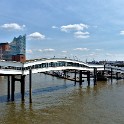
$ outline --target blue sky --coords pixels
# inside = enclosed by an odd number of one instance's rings
[[[4,0],[0,0],[0,42],[11,42],[13,38],[22,35],[26,34],[27,38],[26,43],[26,53],[27,59],[38,58],[45,58],[60,57],[58,58],[65,57],[84,61],[101,60],[124,60],[124,0],[60,0]]]

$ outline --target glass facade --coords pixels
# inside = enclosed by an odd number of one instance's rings
[[[2,54],[2,59],[7,60],[12,60],[12,56],[15,55],[24,55],[25,57],[26,51],[26,35],[21,36],[23,35],[20,35],[20,36],[16,38],[15,36],[12,42],[7,45],[9,45],[9,49],[4,51],[5,50],[2,51],[3,55]]]
[[[8,45],[10,45],[10,49],[11,55],[14,55],[21,54],[25,55],[26,51],[26,35],[22,36],[20,35],[18,38],[14,37],[13,41]]]

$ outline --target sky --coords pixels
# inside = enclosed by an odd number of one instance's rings
[[[0,42],[11,42],[14,37],[18,37],[20,35],[26,35],[26,55],[27,59],[54,58],[52,57],[61,58],[65,58],[74,59],[82,61],[94,61],[92,60],[100,61],[104,60],[113,61],[124,61],[124,0],[0,0]]]

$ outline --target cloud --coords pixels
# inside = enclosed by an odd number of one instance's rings
[[[89,37],[89,32],[86,32],[78,31],[74,33],[74,36],[77,38],[83,38],[81,39],[85,38],[89,38],[90,36]]]
[[[72,26],[72,24],[64,26],[61,26],[61,31],[67,32],[72,31],[83,31],[85,29],[83,28],[88,28],[88,25],[82,24],[83,23],[79,24],[73,24]]]
[[[67,53],[67,51],[62,51],[62,53]]]
[[[78,38],[83,39],[91,37],[88,35],[79,35],[74,37]]]
[[[97,51],[102,51],[104,49],[94,49]]]
[[[94,57],[98,56],[98,53],[93,52],[88,55],[89,56]]]
[[[89,49],[87,48],[76,48],[73,50],[80,51],[89,51]]]
[[[57,29],[59,27],[55,26],[52,26],[53,29]]]
[[[56,50],[54,49],[49,48],[47,49],[43,49],[43,52],[54,52]]]
[[[43,52],[43,50],[41,49],[38,50],[39,52]]]
[[[83,32],[79,31],[74,33],[76,35],[89,35],[89,32]]]
[[[84,38],[89,38],[90,37],[89,34],[91,33],[87,32],[83,32],[85,28],[86,30],[89,26],[85,24],[79,23],[81,24],[73,24],[72,26],[72,24],[64,26],[61,26],[61,29],[60,27],[61,31],[66,32],[74,32],[74,37],[77,38],[83,39]]]
[[[88,55],[91,56],[92,56],[92,57],[97,55],[92,53]]]
[[[29,54],[33,53],[33,51],[29,49],[30,50],[26,50],[26,53],[31,53]]]
[[[27,26],[23,25],[22,26],[16,23],[7,23],[9,24],[4,24],[0,26],[2,29],[9,30],[22,30]]]
[[[55,50],[56,49],[48,48],[46,49],[39,49],[35,51],[42,52],[54,52]]]
[[[124,35],[124,31],[120,31],[120,35]]]
[[[27,36],[29,40],[41,40],[45,39],[45,35],[42,34],[38,32],[35,32]]]
[[[110,53],[106,53],[106,56],[114,56]]]

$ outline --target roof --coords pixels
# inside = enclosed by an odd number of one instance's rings
[[[7,43],[0,43],[0,46],[7,45],[9,44]]]

